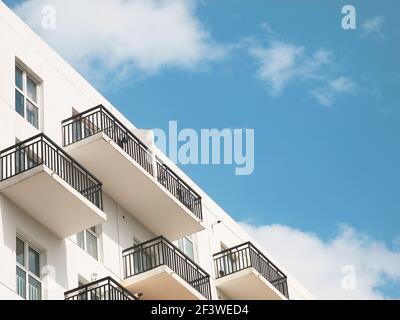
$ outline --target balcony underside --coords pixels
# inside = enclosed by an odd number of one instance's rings
[[[204,229],[202,223],[195,215],[176,199],[152,176],[119,147],[116,143],[103,133],[98,134],[75,143],[65,148],[69,154],[92,172],[103,184],[103,190],[155,234],[161,234],[172,240],[176,240]]]
[[[43,164],[25,172],[15,176],[0,183],[0,192],[42,224],[52,231],[61,238],[65,238],[91,227],[98,225],[106,221],[106,216],[103,212],[71,186]]]
[[[137,275],[128,278],[122,281],[122,285],[133,294],[138,293],[142,293],[141,300],[205,300],[205,297],[203,296],[196,290],[181,278],[168,267],[164,265]]]
[[[252,267],[227,275],[216,280],[216,287],[224,293],[230,298],[236,300],[287,300],[285,296],[283,295],[259,273],[253,268]]]

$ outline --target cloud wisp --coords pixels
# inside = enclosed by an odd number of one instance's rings
[[[383,26],[384,22],[384,17],[380,16],[372,18],[371,18],[364,21],[361,25],[362,36],[365,37],[372,36],[374,35],[379,37],[383,39],[385,39],[385,37],[382,31]]]
[[[305,46],[300,45],[287,41],[275,40],[281,37],[272,30],[268,24],[262,26],[267,34],[267,41],[264,45],[254,40],[248,44],[248,50],[250,55],[256,62],[258,66],[257,76],[260,81],[264,83],[269,93],[273,98],[283,94],[284,90],[293,83],[300,82],[304,83],[308,86],[308,90],[311,95],[320,105],[331,107],[340,95],[347,94],[354,94],[358,85],[350,78],[338,73],[335,69],[336,64],[333,52],[324,48],[320,48],[315,51],[310,53]]]
[[[281,94],[285,87],[292,81],[296,79],[315,79],[320,77],[319,73],[323,67],[331,63],[331,52],[321,49],[316,52],[311,56],[307,56],[304,47],[285,42],[277,41],[272,41],[268,47],[255,46],[250,48],[250,53],[258,62],[259,66],[258,75],[259,79],[265,82],[269,87],[271,95],[275,96]]]
[[[313,97],[322,105],[326,107],[331,107],[335,101],[338,95],[345,94],[354,94],[357,90],[358,86],[354,81],[349,78],[343,76],[329,81],[323,86],[319,88],[315,89],[310,92]]]
[[[383,243],[375,240],[347,225],[341,225],[337,234],[333,239],[326,241],[320,239],[317,235],[282,225],[275,225],[257,226],[246,223],[240,224],[293,275],[313,294],[320,299],[373,299],[396,298],[386,296],[378,289],[389,283],[400,283],[400,250],[390,249]],[[345,284],[345,270],[354,269],[354,287],[349,288]]]
[[[76,66],[87,71],[101,67],[102,72],[118,74],[118,69],[122,72],[136,70],[147,74],[156,72],[163,68],[173,67],[191,70],[198,68],[201,64],[218,60],[225,56],[227,49],[213,41],[209,33],[195,14],[195,1],[169,0],[150,0],[146,1],[130,0],[87,0],[83,1],[75,0],[26,0],[12,9],[43,38],[66,58]],[[43,16],[42,9],[49,6],[54,7],[56,25],[55,29],[45,29],[42,24]]]

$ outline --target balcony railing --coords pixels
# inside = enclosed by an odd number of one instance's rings
[[[99,208],[102,209],[102,185],[99,181],[44,134],[40,134],[17,144],[0,152],[0,182],[11,178],[27,171],[41,165],[45,165],[71,186]]]
[[[136,162],[150,174],[153,175],[152,156],[147,146],[119,121],[112,113],[107,110],[104,106],[100,105],[63,121],[62,123],[63,139],[63,146],[65,147],[94,135],[98,133],[103,132],[119,146]]]
[[[202,221],[202,208],[201,197],[187,184],[166,165],[162,163],[159,159],[156,159],[157,165],[157,179],[170,193],[190,210],[197,217]]]
[[[287,298],[289,297],[286,275],[279,270],[265,255],[249,242],[243,244],[218,253],[214,255],[214,259],[216,271],[216,277],[219,278],[235,273],[248,268],[252,267],[256,270],[268,281]]]
[[[137,275],[161,266],[166,265],[180,277],[200,293],[207,299],[211,299],[211,294],[209,276],[205,271],[168,240],[163,237],[159,237],[137,245],[136,245],[123,251],[124,276],[127,278]]]
[[[128,129],[111,113],[104,106],[100,105],[67,119],[62,122],[63,142],[64,147],[92,136],[103,131],[109,137],[129,155],[136,162],[150,174],[153,175],[154,170],[152,160],[152,155],[147,146]],[[187,184],[167,166],[157,159],[157,180],[177,199],[182,203],[202,221],[202,210],[201,197]]]
[[[137,300],[137,298],[124,288],[120,285],[111,277],[109,277],[96,281],[69,291],[65,292],[65,300]]]

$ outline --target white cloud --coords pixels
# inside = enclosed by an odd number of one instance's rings
[[[321,240],[317,235],[281,225],[259,226],[243,223],[243,227],[294,276],[319,299],[371,299],[394,298],[385,296],[380,287],[390,283],[395,282],[400,285],[400,250],[391,250],[383,243],[372,239],[347,225],[341,225],[335,238],[328,241]],[[355,267],[355,290],[344,289],[342,285],[344,275],[342,267],[349,265]]]
[[[350,79],[346,77],[339,77],[329,81],[323,86],[319,88],[315,89],[311,91],[311,95],[322,105],[330,108],[340,94],[353,94],[357,91],[358,85]]]
[[[210,35],[194,13],[195,7],[194,1],[172,0],[84,0],[26,0],[12,9],[53,47],[74,64],[79,67],[90,69],[101,68],[102,72],[110,72],[118,74],[119,70],[130,70],[134,69],[150,73],[156,72],[164,67],[176,67],[188,69],[194,69],[202,63],[217,60],[224,56],[226,49],[218,45],[212,40]],[[44,16],[41,12],[43,7],[51,4],[56,9],[56,30],[45,30],[42,26],[42,20]]]
[[[384,34],[381,32],[384,22],[384,17],[380,16],[374,18],[368,19],[363,22],[361,26],[362,33],[364,37],[366,36],[373,35],[377,35],[382,38],[384,38]]]
[[[290,82],[296,79],[302,79],[319,78],[319,71],[326,65],[330,64],[331,60],[331,53],[323,49],[319,50],[310,56],[305,55],[305,47],[279,41],[272,41],[267,48],[256,46],[250,48],[250,53],[258,62],[260,66],[258,72],[258,76],[262,81],[266,82],[270,90],[271,95],[279,95]]]
[[[339,95],[346,94],[351,94],[356,92],[357,86],[354,81],[347,77],[341,76],[335,76],[331,69],[334,67],[333,53],[325,49],[319,49],[312,54],[307,56],[305,47],[292,44],[287,42],[275,41],[271,41],[267,47],[263,47],[252,44],[250,47],[250,54],[257,60],[259,67],[257,74],[259,79],[266,84],[271,96],[276,96],[282,93],[285,88],[292,82],[297,81],[306,81],[316,88],[309,89],[311,94],[319,104],[329,107],[333,104]]]

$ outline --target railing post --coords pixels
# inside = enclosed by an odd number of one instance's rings
[[[44,150],[43,137],[40,137],[42,138],[38,141],[40,141],[39,143],[41,151],[41,164],[45,164],[44,154]]]
[[[160,243],[162,251],[162,264],[165,265],[167,264],[167,259],[166,255],[167,255],[166,251],[166,247],[163,241],[163,240],[162,236],[160,239]]]
[[[85,290],[85,299],[83,300],[88,300],[88,288],[86,285]]]

